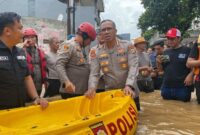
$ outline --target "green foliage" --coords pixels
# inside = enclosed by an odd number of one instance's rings
[[[151,30],[147,30],[143,33],[142,34],[143,37],[148,41],[153,35],[156,31],[155,29],[149,29]]]
[[[138,26],[142,31],[143,36],[144,35],[149,35],[154,30],[164,33],[170,28],[172,27],[176,27],[181,30],[182,33],[184,34],[186,30],[190,28],[192,20],[197,17],[200,17],[200,0],[141,0],[142,4],[143,4],[146,11],[140,16]]]

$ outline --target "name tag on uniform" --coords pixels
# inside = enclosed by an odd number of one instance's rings
[[[17,56],[17,59],[20,60],[25,60],[26,59],[25,56]]]
[[[185,57],[186,59],[186,54],[179,54],[178,58],[184,59]]]
[[[8,56],[0,56],[0,61],[8,61],[9,60]]]

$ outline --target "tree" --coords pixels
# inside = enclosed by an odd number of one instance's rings
[[[142,35],[144,35],[153,31],[158,31],[162,33],[165,33],[168,29],[172,27],[176,27],[182,31],[183,35],[190,27],[192,22],[196,17],[200,17],[200,1],[198,0],[141,0],[142,4],[144,5],[145,11],[140,17],[139,20],[138,26],[142,31]]]
[[[150,29],[148,30],[147,30],[143,33],[142,34],[143,37],[147,40],[151,39],[151,38],[154,34],[156,31],[155,29]]]

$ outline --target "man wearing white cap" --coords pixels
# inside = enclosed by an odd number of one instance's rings
[[[164,74],[163,83],[161,89],[161,95],[164,99],[168,99],[184,101],[185,102],[190,101],[191,96],[191,92],[193,79],[193,73],[192,73],[190,68],[186,67],[187,58],[188,58],[190,52],[190,48],[183,46],[180,45],[181,37],[181,32],[176,28],[173,28],[169,29],[166,35],[168,43],[171,49],[167,49],[164,53],[164,55],[161,55],[157,57],[157,62],[160,68],[164,69]]]

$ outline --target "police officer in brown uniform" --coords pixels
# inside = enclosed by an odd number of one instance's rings
[[[124,93],[131,96],[137,100],[136,102],[138,110],[140,109],[139,104],[139,91],[136,82],[136,77],[138,74],[138,60],[135,49],[133,45],[127,41],[123,41],[116,38],[116,34],[117,32],[115,24],[112,20],[104,20],[103,22],[102,20],[100,27],[105,43],[97,48],[90,51],[90,55],[89,56],[91,60],[90,65],[90,75],[88,85],[88,90],[85,95],[90,98],[93,98],[95,95],[98,83],[100,76],[100,71],[104,72],[103,73],[103,78],[105,82],[105,88],[106,90],[117,89],[123,89]]]
[[[62,98],[68,98],[83,95],[87,89],[88,88],[89,70],[89,66],[87,58],[85,51],[85,46],[90,45],[91,41],[95,40],[96,36],[96,32],[94,28],[90,23],[86,22],[85,22],[80,25],[78,29],[75,37],[68,41],[66,41],[62,44],[60,49],[59,51],[58,58],[56,64],[56,69],[59,75],[60,80],[62,85],[60,91]]]
[[[136,49],[136,53],[138,57],[139,74],[137,77],[137,84],[141,92],[142,91],[147,93],[152,92],[154,91],[153,82],[151,78],[150,74],[152,71],[152,66],[150,60],[149,54],[146,51],[145,53],[147,46],[147,41],[143,38],[145,37],[139,37],[134,39],[134,45]]]
[[[102,45],[104,44],[103,34],[102,36],[101,32],[99,27],[96,31],[97,35],[96,40],[97,38],[97,45],[91,48],[91,50],[98,48]],[[97,93],[102,92],[106,91],[105,90],[105,83],[103,79],[103,75],[102,77],[103,73],[104,72],[100,71],[100,77],[96,91]],[[89,62],[89,64],[91,60],[90,58]]]

